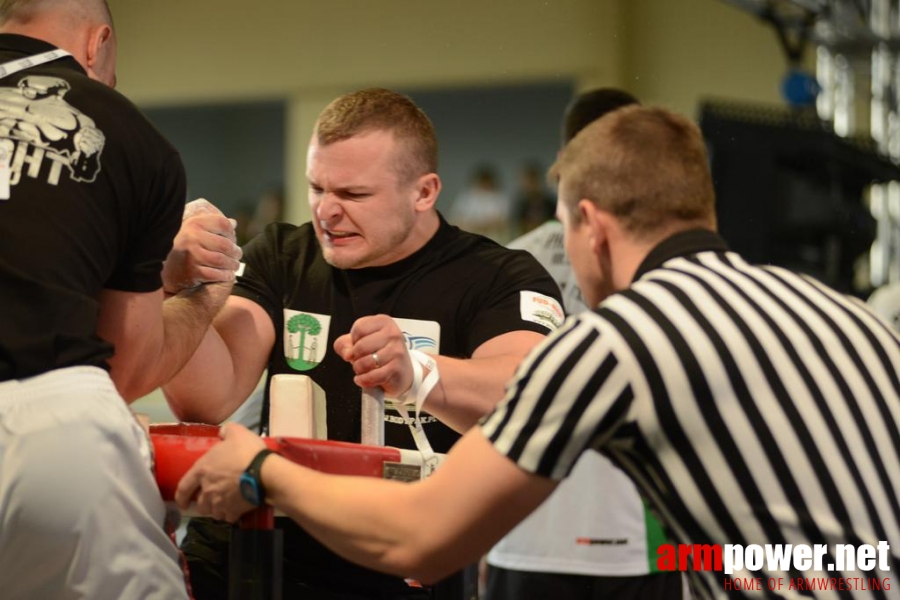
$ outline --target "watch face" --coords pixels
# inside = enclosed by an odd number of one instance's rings
[[[260,506],[260,497],[258,483],[252,476],[244,472],[239,479],[239,488],[242,496],[246,501],[254,506]]]

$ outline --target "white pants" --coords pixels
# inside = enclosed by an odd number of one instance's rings
[[[131,599],[171,600],[188,598],[175,547],[161,528],[166,511],[150,471],[150,444],[105,371],[91,366],[57,370],[37,377],[0,383],[0,596],[6,600]]]

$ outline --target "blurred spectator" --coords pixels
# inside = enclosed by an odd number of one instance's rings
[[[250,238],[248,234],[248,228],[255,212],[255,207],[251,201],[244,201],[233,211],[233,217],[237,224],[235,230],[237,245],[242,246],[248,242]]]
[[[894,282],[882,286],[876,289],[868,299],[867,302],[872,311],[886,321],[893,327],[895,331],[900,332],[900,282]]]
[[[629,93],[615,88],[598,88],[580,94],[566,109],[566,115],[561,128],[561,139],[563,146],[586,126],[604,114],[621,107],[639,103],[637,99]]]
[[[281,188],[273,188],[264,192],[258,200],[252,217],[248,223],[246,233],[248,240],[251,239],[261,232],[269,223],[282,221],[284,209],[284,196]]]
[[[448,221],[464,230],[486,236],[500,243],[506,243],[510,238],[511,199],[499,189],[495,170],[491,166],[483,165],[477,168],[472,177],[470,187],[457,196],[449,211]]]
[[[518,235],[527,233],[555,216],[556,198],[547,188],[545,184],[544,171],[537,163],[529,163],[524,166],[520,174],[519,188],[516,194],[514,207],[515,211],[517,230]]]

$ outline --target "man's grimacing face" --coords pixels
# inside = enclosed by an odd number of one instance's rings
[[[415,249],[411,245],[410,236],[416,221],[415,202],[418,196],[417,181],[406,182],[399,172],[397,153],[407,151],[391,131],[375,130],[361,133],[350,138],[321,146],[314,135],[309,147],[307,175],[310,187],[310,203],[315,231],[328,263],[343,270],[388,265],[409,256]]]

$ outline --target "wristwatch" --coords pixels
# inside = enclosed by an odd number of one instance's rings
[[[241,475],[239,481],[239,488],[242,496],[246,501],[254,506],[261,506],[265,501],[265,490],[262,484],[260,472],[263,461],[271,454],[276,452],[268,448],[259,451],[246,469]]]

